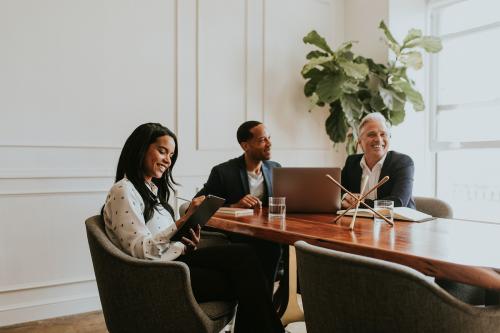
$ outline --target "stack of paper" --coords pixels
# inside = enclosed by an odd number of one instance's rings
[[[399,220],[415,222],[420,222],[427,221],[433,219],[432,216],[422,212],[406,207],[394,207],[394,219]],[[358,213],[357,216],[362,217],[373,217],[373,213],[368,209],[358,209]],[[345,215],[353,216],[355,210],[351,208]],[[340,214],[344,213],[344,210],[339,210],[336,214]]]
[[[220,214],[228,215],[236,217],[245,216],[250,216],[254,214],[254,209],[236,208],[226,207],[222,207],[218,209],[217,213]]]

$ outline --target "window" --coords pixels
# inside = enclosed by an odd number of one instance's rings
[[[442,37],[443,50],[432,57],[430,79],[431,115],[430,119],[431,137],[431,150],[436,153],[436,195],[451,204],[456,218],[473,219],[500,222],[500,70],[500,2],[496,0],[465,0],[460,1],[430,1],[431,34]]]

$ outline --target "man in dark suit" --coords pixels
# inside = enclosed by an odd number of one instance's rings
[[[414,168],[414,164],[412,160],[409,156],[393,151],[388,151],[390,138],[389,127],[383,115],[379,113],[371,113],[362,120],[358,130],[359,136],[359,143],[364,153],[349,156],[342,171],[341,181],[343,186],[350,191],[359,194],[361,190],[360,185],[362,176],[368,176],[368,181],[365,192],[377,184],[379,180],[386,176],[390,177],[389,181],[380,187],[365,199],[365,203],[373,207],[373,203],[374,199],[390,200],[394,201],[394,207],[405,207],[416,208],[412,195]],[[346,208],[352,204],[354,200],[351,196],[343,194],[342,207]]]
[[[237,131],[237,139],[245,154],[235,158],[213,167],[206,183],[196,196],[212,194],[226,199],[225,205],[232,207],[247,208],[259,208],[267,205],[268,197],[273,195],[272,184],[272,168],[281,166],[278,162],[270,161],[271,155],[271,138],[264,124],[257,121],[247,121],[240,125]],[[272,285],[275,279],[277,267],[282,251],[281,246],[275,243],[234,234],[229,235],[232,242],[244,242],[253,246],[260,258],[269,281]]]
[[[233,207],[248,208],[252,208],[267,204],[268,197],[272,195],[272,168],[281,166],[278,162],[270,161],[271,153],[271,140],[266,128],[263,124],[257,121],[247,121],[238,127],[237,136],[237,140],[244,151],[243,155],[225,162],[214,167],[213,168],[207,181],[202,189],[196,196],[211,194],[222,197],[226,199],[225,205]]]

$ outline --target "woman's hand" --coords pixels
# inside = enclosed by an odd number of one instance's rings
[[[184,252],[188,252],[196,250],[196,249],[201,237],[201,226],[197,224],[195,232],[193,229],[190,229],[190,238],[184,237],[182,237],[182,241],[186,246],[186,251]]]
[[[190,204],[184,215],[178,220],[175,223],[178,229],[183,225],[185,221],[189,218],[200,204],[205,200],[205,196],[201,196],[193,199]]]
[[[195,211],[197,207],[201,205],[201,203],[205,200],[205,196],[203,195],[192,199],[191,203],[188,208],[185,215],[188,216],[189,216]]]

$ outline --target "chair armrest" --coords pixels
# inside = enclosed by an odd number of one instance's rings
[[[104,312],[109,314],[109,321],[112,317],[116,321],[110,324],[105,318],[109,327],[120,327],[127,331],[150,331],[147,323],[149,322],[156,327],[164,327],[166,332],[175,330],[179,327],[184,327],[188,331],[204,331],[211,321],[196,301],[192,292],[189,269],[185,263],[173,261],[167,262],[137,259],[125,255],[106,261],[107,271],[113,272],[113,276],[100,276],[98,288]],[[128,318],[138,318],[138,313],[142,323],[134,323]],[[192,322],[193,327],[186,327],[186,322]],[[95,266],[96,276],[99,270]],[[193,318],[200,318],[194,321]],[[174,306],[175,311],[171,311]]]

